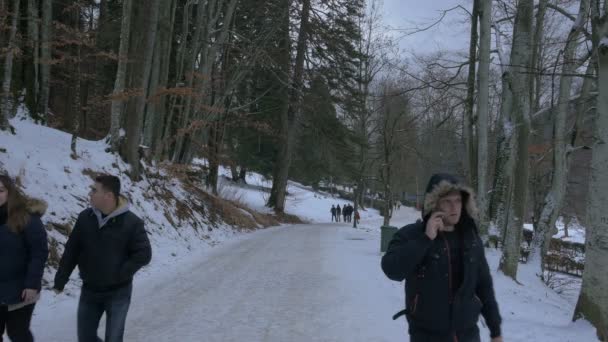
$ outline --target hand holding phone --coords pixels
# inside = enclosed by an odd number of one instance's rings
[[[443,230],[444,226],[444,222],[443,219],[446,213],[439,211],[434,211],[431,215],[426,225],[426,230],[425,232],[429,239],[433,240],[436,238],[439,231]]]

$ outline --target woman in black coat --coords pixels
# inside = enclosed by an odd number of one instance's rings
[[[0,342],[5,331],[12,342],[33,342],[33,336],[30,330],[30,323],[35,304],[40,295],[41,281],[48,252],[46,232],[40,218],[46,209],[46,203],[40,200],[29,199],[22,194],[10,177],[0,174]]]

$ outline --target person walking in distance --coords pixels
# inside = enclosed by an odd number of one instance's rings
[[[340,222],[340,219],[342,215],[341,214],[341,207],[338,205],[337,204],[336,211],[337,222]]]

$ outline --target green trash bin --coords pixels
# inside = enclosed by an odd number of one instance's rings
[[[381,252],[386,252],[386,251],[391,240],[393,236],[398,230],[398,228],[393,226],[382,226],[381,229]]]

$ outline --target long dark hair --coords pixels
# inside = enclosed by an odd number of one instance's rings
[[[6,188],[8,195],[6,204],[7,208],[7,224],[10,230],[16,233],[21,233],[29,221],[30,215],[27,208],[27,199],[17,187],[14,181],[8,175],[0,175],[0,182]]]

